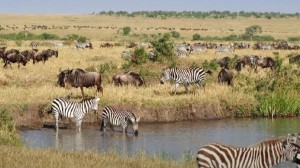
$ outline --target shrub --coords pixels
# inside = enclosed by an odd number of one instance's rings
[[[87,38],[83,36],[79,36],[77,39],[78,42],[81,43],[85,43],[87,40]]]
[[[41,33],[43,34],[39,35],[40,39],[43,40],[52,40],[59,39],[61,38],[57,35],[45,33]]]
[[[131,28],[127,26],[128,27],[123,27],[123,35],[127,36],[127,34],[128,36],[131,30]]]
[[[7,144],[14,145],[21,145],[21,142],[18,135],[16,130],[15,129],[15,124],[12,117],[10,115],[9,111],[5,109],[2,109],[0,112],[0,144],[9,145]]]
[[[295,36],[297,37],[288,37],[288,41],[293,41],[291,42],[300,41],[300,36]]]
[[[201,38],[200,34],[196,33],[197,34],[193,34],[192,40],[194,41],[198,40],[202,39]]]
[[[136,47],[134,50],[133,55],[131,59],[132,63],[138,64],[138,65],[143,63],[147,63],[146,62],[148,59],[148,55],[144,47]]]
[[[205,60],[202,64],[202,67],[207,70],[214,70],[215,71],[218,67],[218,65],[216,61],[217,60],[213,60],[209,61]]]
[[[157,56],[157,60],[161,62],[163,62],[165,60],[171,61],[175,61],[176,60],[174,48],[174,44],[171,40],[170,38],[170,34],[167,33],[162,36],[164,37],[162,37],[156,41],[152,41],[151,43],[153,47],[154,54]]]
[[[171,34],[173,38],[180,38],[180,33],[175,31],[172,31]]]

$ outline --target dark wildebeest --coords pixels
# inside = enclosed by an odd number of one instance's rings
[[[258,60],[258,66],[261,66],[263,68],[271,68],[271,70],[274,70],[275,69],[277,65],[275,60],[273,58],[269,57],[265,57],[263,58]]]
[[[113,47],[113,44],[108,43],[104,43],[100,45],[100,48],[108,48]]]
[[[4,56],[6,57],[2,58],[4,59],[4,68],[7,68],[8,63],[12,69],[11,63],[16,63],[18,64],[18,68],[20,67],[20,63],[22,63],[23,66],[26,66],[27,62],[27,61],[26,57],[21,54],[17,49],[15,52],[10,53]]]
[[[297,56],[293,56],[289,58],[289,63],[300,63],[300,55],[295,55]]]
[[[120,74],[114,75],[112,79],[113,83],[117,86],[128,85],[141,86],[145,84],[144,80],[140,75],[133,72],[129,72],[131,71]]]
[[[229,66],[230,58],[227,56],[219,60],[217,60],[217,62],[220,66],[221,68],[225,67],[223,68],[229,69]]]
[[[33,64],[35,64],[37,62],[43,61],[43,63],[53,56],[58,57],[58,51],[56,50],[48,49],[46,50],[41,51],[43,52],[37,53],[35,54],[33,58]]]
[[[65,70],[63,71],[60,70],[60,74],[58,75],[58,79],[57,84],[68,89],[71,89],[71,87],[75,87],[76,88],[80,87],[82,95],[83,99],[84,98],[84,94],[83,87],[92,87],[96,86],[97,88],[97,93],[100,93],[100,91],[103,95],[103,89],[101,85],[102,83],[101,74],[97,72],[87,72],[83,70],[78,68],[78,69]]]
[[[33,49],[31,50],[25,50],[21,52],[22,55],[26,57],[27,61],[31,61],[30,60],[35,58],[33,57],[37,54],[38,50],[39,49]]]
[[[126,44],[126,48],[133,48],[137,46],[137,44],[136,44],[132,42],[130,43],[127,45]]]
[[[218,82],[221,83],[228,83],[226,84],[231,85],[232,83],[233,76],[233,72],[227,69],[223,68],[222,68],[218,75]]]

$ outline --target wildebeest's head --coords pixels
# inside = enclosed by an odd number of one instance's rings
[[[64,70],[62,71],[60,67],[59,72],[61,72],[57,75],[58,79],[57,84],[62,87],[66,86],[65,85],[65,79],[66,75],[70,74],[71,70],[67,69],[68,70]]]

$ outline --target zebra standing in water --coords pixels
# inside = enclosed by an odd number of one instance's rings
[[[200,86],[202,81],[204,81],[205,75],[205,73],[207,73],[211,74],[211,71],[204,72],[203,68],[197,67],[192,67],[190,68],[181,69],[177,68],[167,68],[163,70],[163,72],[161,80],[161,84],[163,84],[170,79],[171,79],[175,80],[176,84],[175,85],[175,90],[174,94],[176,94],[179,84],[183,83],[185,88],[186,92],[188,92],[188,85],[191,83],[196,83],[199,88]],[[205,83],[202,84],[205,86]]]
[[[286,137],[281,137],[267,140],[255,145],[243,148],[230,146],[219,144],[212,144],[205,146],[198,151],[197,161],[199,168],[268,168],[278,164],[284,161],[294,161],[298,159],[298,154],[300,151],[300,146],[295,144],[297,136],[299,138],[298,134],[290,134]]]
[[[53,100],[52,104],[51,109],[48,113],[53,112],[54,117],[55,121],[55,127],[57,132],[58,130],[58,122],[59,116],[63,116],[69,118],[75,118],[76,122],[76,128],[79,130],[77,131],[81,131],[81,123],[85,114],[93,110],[97,111],[98,109],[98,103],[100,100],[100,98],[95,98],[85,99],[80,102],[73,102],[67,99],[63,98],[57,98]]]
[[[140,117],[138,118],[136,118],[134,114],[132,112],[124,110],[117,110],[113,107],[109,106],[106,106],[103,110],[103,115],[101,127],[100,131],[106,132],[105,127],[109,124],[112,130],[114,130],[113,127],[114,126],[122,126],[123,133],[127,133],[127,129],[129,124],[131,124],[135,135],[138,135],[138,123],[140,119]]]

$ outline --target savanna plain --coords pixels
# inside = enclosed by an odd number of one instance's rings
[[[215,49],[210,49],[206,52],[198,53],[191,53],[187,58],[178,58],[173,62],[148,61],[142,64],[132,64],[121,56],[122,51],[135,50],[125,47],[132,42],[139,44],[154,41],[162,37],[164,33],[178,32],[181,36],[169,39],[175,44],[186,42],[192,44],[198,42],[206,43],[229,44],[234,41],[192,41],[193,35],[225,37],[233,34],[238,35],[243,34],[246,28],[253,25],[259,25],[262,29],[261,35],[269,35],[279,40],[266,43],[275,43],[281,40],[286,40],[290,37],[300,37],[299,24],[299,18],[276,18],[272,19],[260,18],[210,19],[168,18],[164,19],[137,17],[84,15],[24,15],[0,14],[1,25],[5,28],[0,30],[1,34],[25,33],[40,34],[45,33],[54,34],[62,38],[58,41],[64,41],[64,45],[60,47],[54,47],[53,42],[59,40],[35,40],[40,42],[39,51],[50,48],[58,50],[58,58],[52,57],[44,63],[40,62],[36,64],[30,62],[25,66],[18,68],[16,64],[12,64],[12,68],[0,68],[0,109],[1,113],[0,126],[1,149],[0,153],[1,167],[54,167],[101,167],[144,167],[196,167],[195,159],[182,162],[174,161],[166,161],[154,156],[147,156],[143,154],[132,157],[120,156],[114,153],[103,154],[84,152],[62,152],[51,149],[41,150],[29,149],[23,146],[18,134],[18,128],[24,127],[31,128],[40,128],[46,123],[53,123],[53,116],[45,112],[50,108],[52,99],[59,97],[66,97],[69,92],[64,88],[57,85],[57,76],[60,70],[79,68],[89,71],[96,71],[101,72],[104,92],[100,99],[98,118],[93,114],[88,114],[83,122],[96,125],[100,123],[102,109],[107,105],[111,105],[121,109],[129,109],[141,118],[141,122],[153,123],[158,122],[171,122],[187,120],[214,119],[233,117],[295,117],[299,115],[300,109],[299,94],[300,88],[299,73],[299,66],[295,64],[290,64],[288,56],[300,54],[298,50],[267,50],[237,49],[232,53],[215,53]],[[251,67],[245,67],[239,72],[232,70],[234,74],[233,84],[229,86],[217,82],[218,71],[222,68],[215,66],[214,61],[227,56],[233,58],[244,55],[256,55],[264,57],[270,56],[276,60],[280,66],[274,70],[258,68],[257,73]],[[175,83],[171,82],[161,85],[160,80],[163,69],[169,66],[183,67],[198,66],[214,72],[210,75],[206,75],[206,85],[204,89],[191,84],[189,93],[185,93],[183,85],[179,87],[179,94],[173,95]],[[145,79],[145,85],[141,87],[130,86],[116,87],[112,82],[112,75],[126,71],[133,71],[139,73]],[[0,46],[22,50],[31,49],[30,42],[33,40],[11,39],[0,39]],[[74,41],[65,38],[74,34],[84,37],[93,44],[93,49],[76,49]],[[80,101],[81,97],[80,89],[73,88],[71,100]],[[95,88],[86,88],[84,93],[89,96],[95,96]],[[100,45],[108,42],[115,45],[111,48],[100,48]],[[127,35],[123,34],[123,27],[130,27],[132,31]],[[34,25],[46,25],[47,29],[39,28],[33,29]],[[288,42],[293,45],[299,45],[299,41]],[[257,41],[242,41],[253,45]]]

